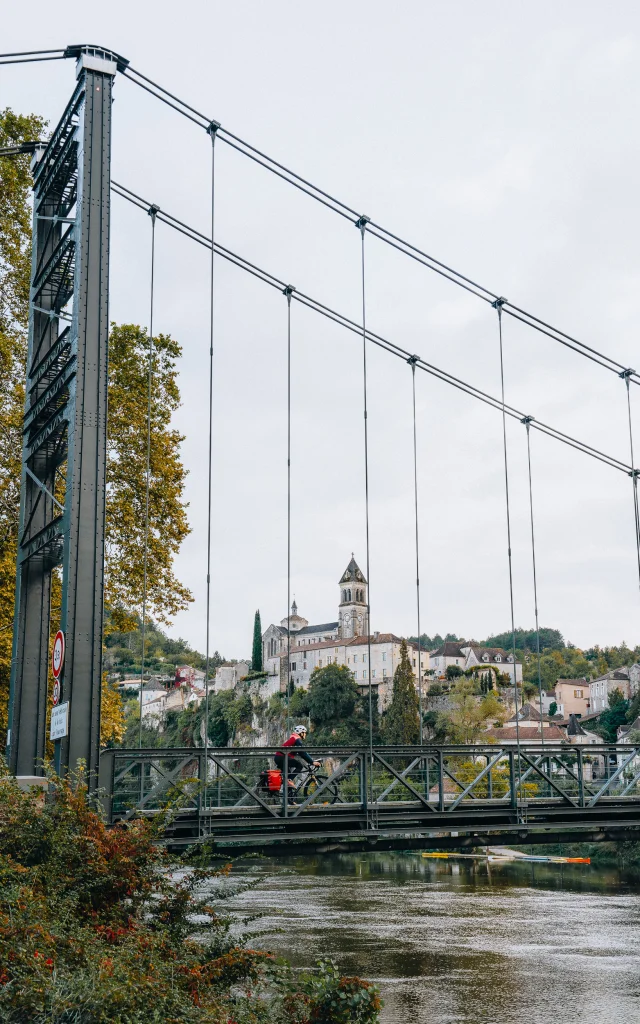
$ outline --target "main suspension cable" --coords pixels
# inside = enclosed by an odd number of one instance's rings
[[[210,126],[211,150],[211,189],[210,200],[211,234],[212,243],[211,248],[209,292],[209,339],[210,343],[209,356],[209,393],[208,416],[208,489],[207,512],[207,561],[206,584],[206,641],[205,664],[205,725],[204,748],[205,776],[204,780],[205,788],[204,801],[207,806],[208,788],[209,705],[210,637],[211,577],[212,506],[213,416],[214,345],[214,299],[215,295],[214,284],[215,260],[215,147],[217,124],[212,122]]]
[[[416,597],[418,652],[418,687],[419,709],[419,744],[423,746],[423,708],[422,685],[422,655],[420,601],[420,571],[419,548],[419,514],[418,491],[417,456],[416,400],[415,377],[415,368],[418,357],[414,355],[408,361],[411,367],[412,375],[413,443],[414,493],[415,527],[415,551],[416,573]]]
[[[351,220],[358,215],[355,209],[303,177],[230,131],[220,126],[219,137],[223,142],[342,217]],[[487,302],[493,303],[499,298],[498,294],[432,256],[374,221],[369,220],[367,229],[370,234],[420,263]],[[525,323],[533,329],[542,333],[609,370],[616,373],[623,369],[623,364],[561,330],[553,327],[543,320],[504,300],[504,311]],[[212,119],[129,65],[120,68],[124,76],[206,131]],[[640,375],[633,372],[632,381],[640,385]]]
[[[522,421],[526,428],[529,497],[532,559],[536,641],[537,671],[538,678],[540,725],[542,742],[544,745],[543,699],[541,672],[541,657],[538,602],[537,585],[537,573],[535,543],[532,485],[531,453],[530,446],[530,433],[531,417],[525,417]]]
[[[504,411],[512,418],[521,421],[525,414],[483,391],[475,386],[420,358],[416,364],[417,368],[470,396],[499,411]],[[535,429],[628,475],[632,467],[620,460],[559,430],[532,417],[531,424]],[[286,286],[284,281],[216,242],[216,253],[228,262],[272,287],[282,292]],[[296,289],[292,298],[361,338],[363,325]],[[206,248],[211,248],[211,239],[202,233],[163,211],[158,211],[158,219],[180,233]],[[411,355],[409,351],[367,328],[366,335],[368,341],[406,362]],[[119,183],[111,182],[115,193],[141,209],[148,210],[149,202]]]
[[[150,279],[150,307],[148,361],[147,441],[146,448],[145,495],[144,551],[143,556],[143,592],[142,615],[142,643],[140,693],[139,748],[142,747],[144,669],[145,664],[146,618],[148,580],[149,513],[150,499],[151,453],[152,382],[153,376],[153,325],[154,301],[155,245],[155,231],[158,206],[152,205],[147,209],[151,219],[151,256]]]
[[[503,444],[506,514],[508,567],[511,623],[515,714],[516,730],[516,743],[518,755],[518,777],[520,780],[521,770],[521,760],[519,724],[518,693],[515,630],[513,577],[512,562],[511,529],[508,461],[506,424],[504,374],[503,340],[502,333],[502,307],[504,300],[500,298],[495,301],[498,318],[499,352],[500,366],[501,394],[503,410],[502,422],[503,430]]]

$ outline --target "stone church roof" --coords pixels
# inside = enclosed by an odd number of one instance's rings
[[[351,559],[344,573],[339,582],[341,584],[352,582],[363,583],[368,583],[355,560],[353,553]]]

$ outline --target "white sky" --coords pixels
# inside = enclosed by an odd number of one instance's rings
[[[640,367],[637,346],[640,271],[638,190],[640,63],[640,10],[635,2],[471,2],[255,2],[109,3],[104,9],[70,0],[64,5],[65,32],[49,1],[7,6],[3,14],[2,52],[85,42],[105,45],[231,130],[405,238],[530,311],[629,365]],[[216,270],[216,418],[212,647],[237,658],[249,653],[254,609],[261,608],[263,626],[284,616],[286,601],[286,300],[220,260]],[[452,630],[477,639],[510,626],[500,414],[419,372],[418,408],[422,626],[429,633]],[[293,306],[293,506],[292,587],[301,613],[314,623],[337,618],[338,579],[352,552],[365,569],[361,342],[319,317]],[[640,613],[630,479],[540,434],[532,434],[540,619],[579,646],[640,641]],[[221,144],[217,156],[217,240],[356,320],[360,314],[359,234],[355,228]],[[410,370],[403,362],[371,348],[369,386],[372,627],[402,634],[416,632]],[[155,329],[173,333],[184,345],[178,425],[184,432],[192,531],[176,567],[197,598],[170,631],[205,649],[208,253],[160,226],[157,235],[158,282]],[[367,243],[367,326],[495,395],[500,394],[496,313],[487,306],[370,237]],[[627,461],[625,385],[615,376],[505,317],[506,398],[512,405]],[[120,76],[115,84],[113,177],[204,231],[209,221],[210,141],[204,133]],[[110,317],[121,322],[148,322],[149,219],[117,198],[113,200]],[[524,427],[508,422],[516,625],[534,624]],[[73,61],[7,67],[0,71],[0,105],[43,114],[55,125],[74,85]],[[640,390],[633,388],[636,445],[640,446]]]

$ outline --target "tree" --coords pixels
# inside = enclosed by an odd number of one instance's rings
[[[255,613],[254,620],[252,658],[251,669],[255,672],[263,672],[262,642],[262,636],[260,612],[258,608]]]
[[[313,742],[320,743],[344,744],[365,742],[368,738],[368,695],[364,698],[358,689],[352,674],[346,666],[333,664],[315,670],[311,675],[308,693],[308,702],[309,714],[313,728]],[[374,726],[377,732],[377,707],[374,699]]]
[[[629,701],[624,699],[620,691],[613,691],[609,696],[609,707],[599,715],[594,729],[606,742],[615,743],[617,739],[618,728],[622,725],[626,723],[629,706]]]
[[[451,681],[463,675],[463,670],[457,665],[449,665],[446,669],[446,678]]]
[[[557,701],[552,701],[549,706],[549,714],[551,717],[555,716],[558,712],[558,706],[556,702]]]
[[[505,715],[505,709],[498,699],[494,691],[490,691],[480,700],[473,694],[473,685],[468,679],[460,679],[456,684],[452,697],[453,709],[449,715],[450,722],[449,739],[454,742],[466,744],[475,742],[486,726],[488,722],[503,722]]]
[[[121,743],[125,732],[125,716],[124,707],[121,695],[116,685],[112,682],[107,680],[106,673],[103,673],[101,697],[100,740],[102,746],[113,746]]]
[[[408,654],[407,642],[403,638],[400,650],[400,662],[394,674],[392,698],[384,717],[383,732],[385,744],[414,744],[418,742],[420,730],[420,713],[419,698],[416,690],[413,671]]]
[[[124,631],[135,626],[134,611],[141,614],[144,568],[146,489],[148,363],[148,338],[146,329],[132,324],[119,326],[112,324],[109,342],[109,364],[105,600],[116,626]],[[182,347],[168,335],[158,335],[154,340],[152,391],[148,551],[147,558],[147,612],[165,624],[192,600],[191,592],[175,577],[172,564],[182,542],[190,531],[183,496],[186,473],[180,457],[181,434],[170,426],[171,417],[180,404],[176,364]]]

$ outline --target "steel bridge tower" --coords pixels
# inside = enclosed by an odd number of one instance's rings
[[[67,644],[61,678],[61,701],[67,704],[67,735],[56,741],[56,767],[63,772],[84,761],[89,772],[98,773],[103,623],[104,522],[105,518],[110,174],[112,90],[114,75],[128,63],[111,51],[89,46],[70,47],[65,55],[77,57],[77,86],[48,144],[37,147],[33,160],[34,189],[33,238],[25,411],[24,415],[20,514],[7,750],[10,768],[18,777],[42,775],[51,674],[49,664],[52,574],[61,571],[62,598],[60,624]]]

